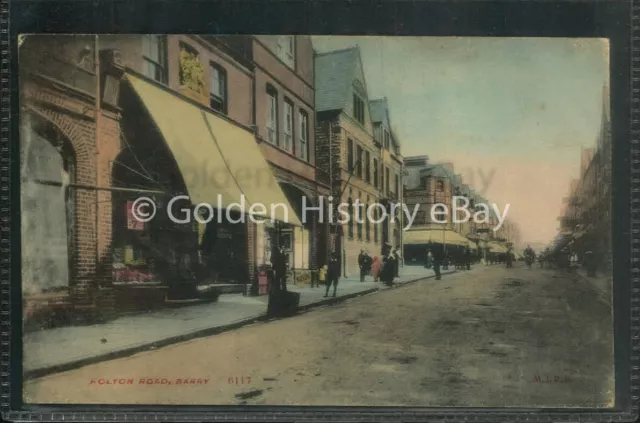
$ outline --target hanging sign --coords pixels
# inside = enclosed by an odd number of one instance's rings
[[[144,230],[144,223],[135,218],[133,211],[133,205],[134,201],[127,201],[127,229],[140,231]]]

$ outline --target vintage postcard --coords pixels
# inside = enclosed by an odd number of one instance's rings
[[[610,408],[614,403],[611,199],[612,152],[608,39],[596,38],[520,38],[262,35],[26,35],[19,37],[19,64],[24,403],[36,404],[421,406],[430,407]]]

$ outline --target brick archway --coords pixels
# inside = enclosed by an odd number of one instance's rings
[[[69,190],[73,193],[72,207],[73,211],[72,224],[73,229],[71,247],[69,253],[70,258],[69,269],[69,292],[75,304],[92,303],[92,292],[98,280],[96,215],[97,203],[96,191],[88,189],[77,189],[72,186]],[[49,131],[53,133],[68,146],[73,155],[74,165],[73,179],[71,183],[88,186],[96,186],[97,165],[94,130],[95,126],[93,121],[82,117],[76,117],[48,108],[30,104],[23,107],[22,122],[30,125],[34,129]],[[25,141],[22,137],[21,143]]]

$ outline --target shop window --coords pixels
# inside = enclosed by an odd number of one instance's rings
[[[299,144],[297,152],[298,156],[305,161],[309,161],[309,148],[308,144],[309,136],[309,118],[307,113],[303,110],[299,110]]]
[[[283,116],[284,120],[283,124],[284,130],[283,145],[283,149],[289,152],[292,152],[293,144],[293,112],[294,108],[292,103],[289,99],[285,98],[284,105],[284,111]]]
[[[142,48],[144,64],[143,67],[143,73],[148,77],[165,84],[167,83],[166,60],[166,37],[159,35],[144,35],[142,38]]]
[[[278,145],[278,95],[276,89],[270,85],[267,85],[267,134],[268,134],[267,138],[269,142],[273,144]]]
[[[227,78],[226,69],[215,63],[210,63],[210,87],[209,91],[210,105],[212,109],[220,112],[226,114],[228,105],[227,94]]]

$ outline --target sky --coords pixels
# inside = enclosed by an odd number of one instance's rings
[[[510,203],[508,218],[518,224],[524,242],[547,243],[556,235],[563,198],[567,197],[570,180],[579,176],[581,148],[595,147],[600,128],[604,89],[608,90],[609,72],[609,48],[607,39],[525,38],[321,36],[312,38],[315,50],[321,52],[355,46],[360,46],[369,99],[387,97],[393,129],[400,141],[403,156],[428,155],[431,162],[451,162],[464,181],[501,208]]]

